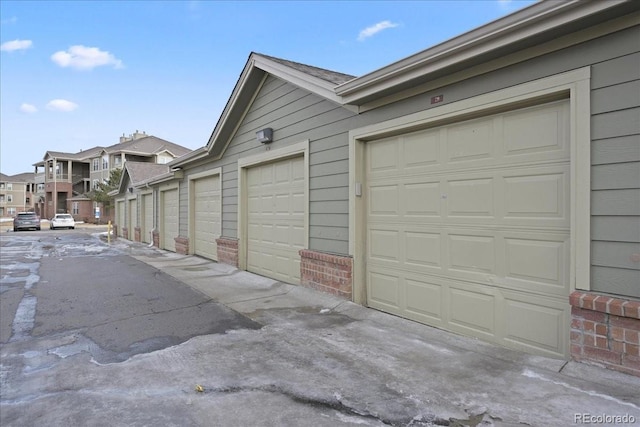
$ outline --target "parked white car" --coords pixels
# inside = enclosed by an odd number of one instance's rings
[[[56,214],[50,221],[50,229],[52,230],[58,228],[64,228],[75,229],[75,221],[72,215],[68,214]]]

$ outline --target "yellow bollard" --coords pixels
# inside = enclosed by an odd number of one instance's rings
[[[109,219],[108,223],[107,234],[107,239],[109,244],[110,244],[111,230],[112,224],[111,226],[111,222]]]

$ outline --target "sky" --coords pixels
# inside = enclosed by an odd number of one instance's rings
[[[42,160],[47,150],[74,153],[97,146],[109,146],[118,142],[120,136],[140,131],[194,149],[205,146],[251,52],[264,54],[357,76],[371,72],[532,4],[530,0],[412,1],[138,1],[49,1],[1,0],[0,5],[0,172],[10,175],[34,171],[33,164]]]

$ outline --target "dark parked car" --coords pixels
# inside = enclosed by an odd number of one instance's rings
[[[16,215],[13,221],[13,230],[18,231],[22,229],[32,229],[39,230],[41,229],[40,220],[39,216],[32,212],[21,212]]]

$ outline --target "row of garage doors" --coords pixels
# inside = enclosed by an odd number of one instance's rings
[[[566,357],[568,350],[568,305],[570,248],[570,191],[569,102],[560,101],[386,138],[365,144],[365,255],[366,302],[367,306],[437,327],[538,354]],[[246,270],[291,283],[300,282],[299,250],[304,248],[306,207],[304,157],[298,156],[246,168]],[[221,194],[219,174],[191,181],[194,253],[212,259],[217,259],[215,241],[221,230]],[[161,192],[162,247],[175,250],[173,237],[178,235],[178,189]]]

